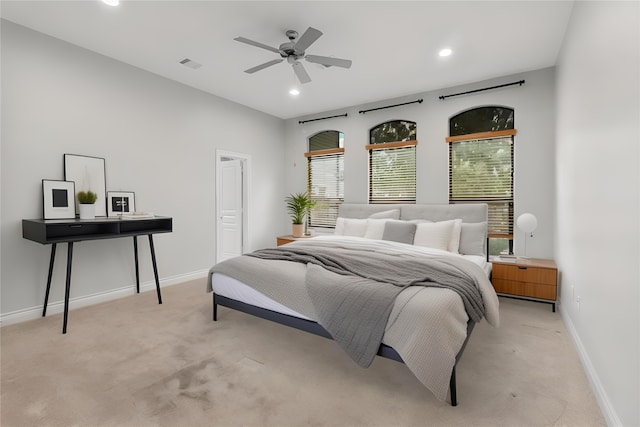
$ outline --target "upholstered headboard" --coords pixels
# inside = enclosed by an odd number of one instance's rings
[[[454,219],[462,219],[462,227],[460,239],[460,252],[466,254],[487,256],[487,239],[488,205],[483,204],[366,204],[342,203],[339,209],[339,217],[346,218],[367,218],[374,214],[397,209],[400,213],[399,220],[426,220],[436,222]]]

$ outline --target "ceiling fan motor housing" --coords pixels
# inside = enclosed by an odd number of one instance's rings
[[[283,43],[279,46],[280,55],[284,58],[294,57],[295,60],[300,59],[304,57],[305,53],[304,51],[300,51],[295,49],[296,41],[299,35],[297,31],[293,30],[286,30],[285,35],[289,38],[289,42]]]
[[[271,46],[242,37],[237,37],[234,40],[276,53],[280,55],[282,59],[272,60],[254,67],[245,70],[245,73],[251,74],[277,64],[286,59],[288,63],[292,65],[294,72],[301,84],[308,83],[312,80],[305,70],[304,65],[298,60],[305,59],[309,62],[323,65],[327,68],[333,66],[347,68],[351,68],[351,60],[314,55],[306,55],[305,50],[315,42],[323,33],[315,28],[309,27],[298,40],[298,33],[294,30],[289,30],[284,33],[288,37],[289,41],[280,45],[277,49]]]

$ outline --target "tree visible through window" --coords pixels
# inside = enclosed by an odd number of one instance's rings
[[[464,112],[453,117],[450,121],[449,154],[449,203],[486,203],[489,207],[489,217],[488,232],[490,240],[489,249],[490,255],[498,255],[501,251],[511,247],[514,221],[513,169],[514,125],[514,111],[508,108],[498,107],[484,107]]]
[[[308,192],[311,198],[316,202],[316,206],[311,212],[308,219],[310,227],[335,227],[339,207],[344,199],[344,134],[338,131],[330,130],[321,132],[309,138],[309,152],[304,155],[308,158]]]
[[[416,139],[417,127],[415,122],[398,120],[383,123],[370,130],[370,144],[365,147],[369,152],[369,203],[415,203],[416,197]]]

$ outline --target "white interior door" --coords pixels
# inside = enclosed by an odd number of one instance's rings
[[[244,209],[243,202],[244,198],[243,171],[243,160],[229,157],[222,157],[219,164],[220,170],[219,177],[220,181],[219,208],[219,233],[218,237],[219,245],[218,261],[241,255],[243,252],[243,213]]]

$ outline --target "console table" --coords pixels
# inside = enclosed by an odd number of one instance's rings
[[[67,255],[66,280],[63,325],[62,333],[66,335],[67,327],[73,247],[75,242],[126,237],[133,236],[136,283],[136,292],[140,293],[138,260],[137,237],[141,235],[148,235],[158,299],[158,303],[162,304],[160,287],[152,235],[158,233],[165,233],[172,232],[172,218],[157,216],[153,218],[142,219],[98,218],[91,220],[56,220],[26,219],[22,220],[23,238],[39,243],[52,245],[46,291],[43,312],[43,318],[46,314],[57,243],[67,243]]]

